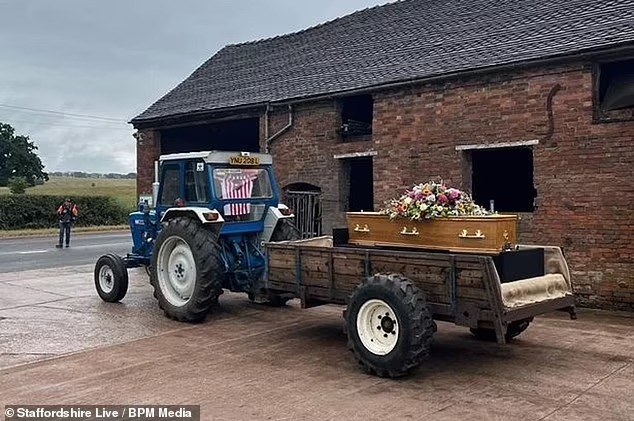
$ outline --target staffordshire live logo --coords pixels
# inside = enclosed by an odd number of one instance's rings
[[[200,421],[200,407],[196,405],[151,405],[147,406],[135,405],[48,405],[44,406],[30,405],[6,405],[4,413],[7,421],[19,420],[24,421],[55,420],[59,421],[70,420],[76,421],[100,419],[105,420],[159,420]]]

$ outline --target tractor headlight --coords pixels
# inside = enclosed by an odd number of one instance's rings
[[[285,205],[278,205],[278,209],[280,213],[284,216],[288,216],[293,214],[293,211]]]
[[[202,215],[206,221],[215,221],[219,219],[219,213],[217,212],[204,212]]]

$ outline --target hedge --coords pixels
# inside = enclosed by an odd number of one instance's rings
[[[56,213],[57,209],[64,202],[65,196],[39,195],[32,195],[12,195],[0,196],[0,229],[6,230],[36,228],[48,228],[57,227],[59,219]],[[77,206],[79,215],[75,225],[82,226],[117,225],[127,223],[127,217],[130,210],[126,209],[118,202],[111,197],[101,196],[75,196],[71,198]]]

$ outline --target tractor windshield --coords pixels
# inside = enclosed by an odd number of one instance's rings
[[[217,168],[213,170],[214,185],[217,198],[221,200],[230,201],[234,203],[228,203],[223,206],[223,215],[230,220],[248,221],[253,220],[258,220],[262,218],[266,208],[266,204],[254,204],[245,199],[267,199],[272,197],[273,193],[269,173],[264,169],[222,168]]]
[[[254,199],[271,198],[273,193],[268,172],[264,169],[221,168],[217,168],[213,170],[216,194],[218,198],[222,200],[233,199]]]

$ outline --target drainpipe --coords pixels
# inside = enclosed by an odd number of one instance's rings
[[[287,131],[292,127],[293,123],[293,110],[292,105],[288,104],[288,121],[287,125],[282,128],[277,132],[270,136],[269,135],[269,118],[270,104],[267,104],[265,115],[265,129],[264,127],[265,135],[265,153],[269,153],[270,149],[270,143],[278,137]]]

